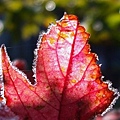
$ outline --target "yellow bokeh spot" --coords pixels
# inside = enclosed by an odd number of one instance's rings
[[[22,36],[25,40],[29,38],[30,36],[35,35],[39,32],[39,28],[37,24],[31,23],[32,24],[28,23],[30,24],[25,24],[22,28]]]
[[[23,5],[22,1],[18,0],[14,1],[16,0],[11,1],[13,0],[8,0],[10,1],[5,2],[6,5],[9,10],[14,11],[18,11],[22,9]]]

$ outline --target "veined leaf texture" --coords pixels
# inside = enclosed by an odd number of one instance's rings
[[[64,14],[63,18],[55,23],[55,24],[50,26],[47,32],[40,36],[35,52],[34,69],[33,68],[36,84],[32,85],[25,74],[19,70],[11,63],[6,50],[5,46],[1,46],[1,75],[4,80],[4,86],[2,82],[1,86],[4,90],[4,96],[5,97],[1,96],[1,102],[3,101],[2,98],[6,98],[6,104],[11,110],[13,112],[18,115],[20,120],[88,120],[95,116],[96,114],[101,113],[110,105],[112,101],[116,98],[117,94],[112,88],[110,88],[109,84],[102,81],[100,66],[96,63],[97,59],[96,54],[90,52],[90,46],[88,43],[89,36],[90,36],[80,24],[77,17],[73,15]]]

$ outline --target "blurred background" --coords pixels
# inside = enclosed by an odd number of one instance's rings
[[[32,64],[34,56],[33,52],[36,47],[36,45],[38,38],[39,34],[46,30],[48,26],[51,22],[55,24],[55,20],[59,20],[63,15],[65,11],[69,14],[73,14],[77,15],[81,23],[91,35],[89,42],[91,45],[92,52],[98,53],[99,59],[98,63],[103,65],[101,66],[102,72],[104,77],[105,76],[104,80],[108,80],[112,81],[114,87],[120,89],[120,0],[0,0],[0,45],[5,44],[11,60],[18,59],[25,59],[27,62],[27,70],[31,70],[32,68]],[[118,100],[116,106],[114,107],[120,107],[120,100]]]

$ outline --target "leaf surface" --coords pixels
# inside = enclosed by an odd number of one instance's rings
[[[107,108],[116,96],[116,92],[115,94],[114,91],[110,90],[108,84],[103,82],[101,76],[100,67],[96,63],[96,58],[97,58],[95,54],[90,52],[90,47],[88,43],[89,34],[85,32],[85,29],[80,24],[77,17],[73,15],[69,15],[65,14],[61,20],[56,22],[56,24],[51,26],[48,31],[48,32],[43,34],[39,39],[37,47],[35,51],[35,57],[34,70],[36,82],[35,86],[30,83],[25,74],[21,72],[15,67],[14,67],[10,61],[4,46],[1,47],[2,59],[2,67],[4,79],[4,95],[6,99],[6,103],[11,109],[15,114],[19,115],[22,120],[27,120],[25,119],[32,120],[87,120],[91,118],[96,114],[101,113]]]

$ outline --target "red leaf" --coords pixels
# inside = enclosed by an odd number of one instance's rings
[[[101,113],[108,107],[117,94],[113,92],[115,91],[110,90],[108,84],[103,82],[101,78],[100,66],[96,64],[96,55],[90,52],[90,49],[87,41],[90,35],[84,31],[86,30],[80,25],[76,16],[72,15],[67,15],[65,14],[61,21],[57,21],[56,25],[52,25],[47,33],[42,36],[39,40],[36,52],[36,58],[34,67],[35,77],[37,81],[35,85],[31,85],[26,76],[21,72],[16,69],[9,60],[4,46],[3,45],[1,49],[2,53],[2,68],[5,81],[4,86],[6,102],[7,106],[10,107],[13,112],[21,117],[21,119],[38,120],[87,120],[91,118],[96,114]]]

